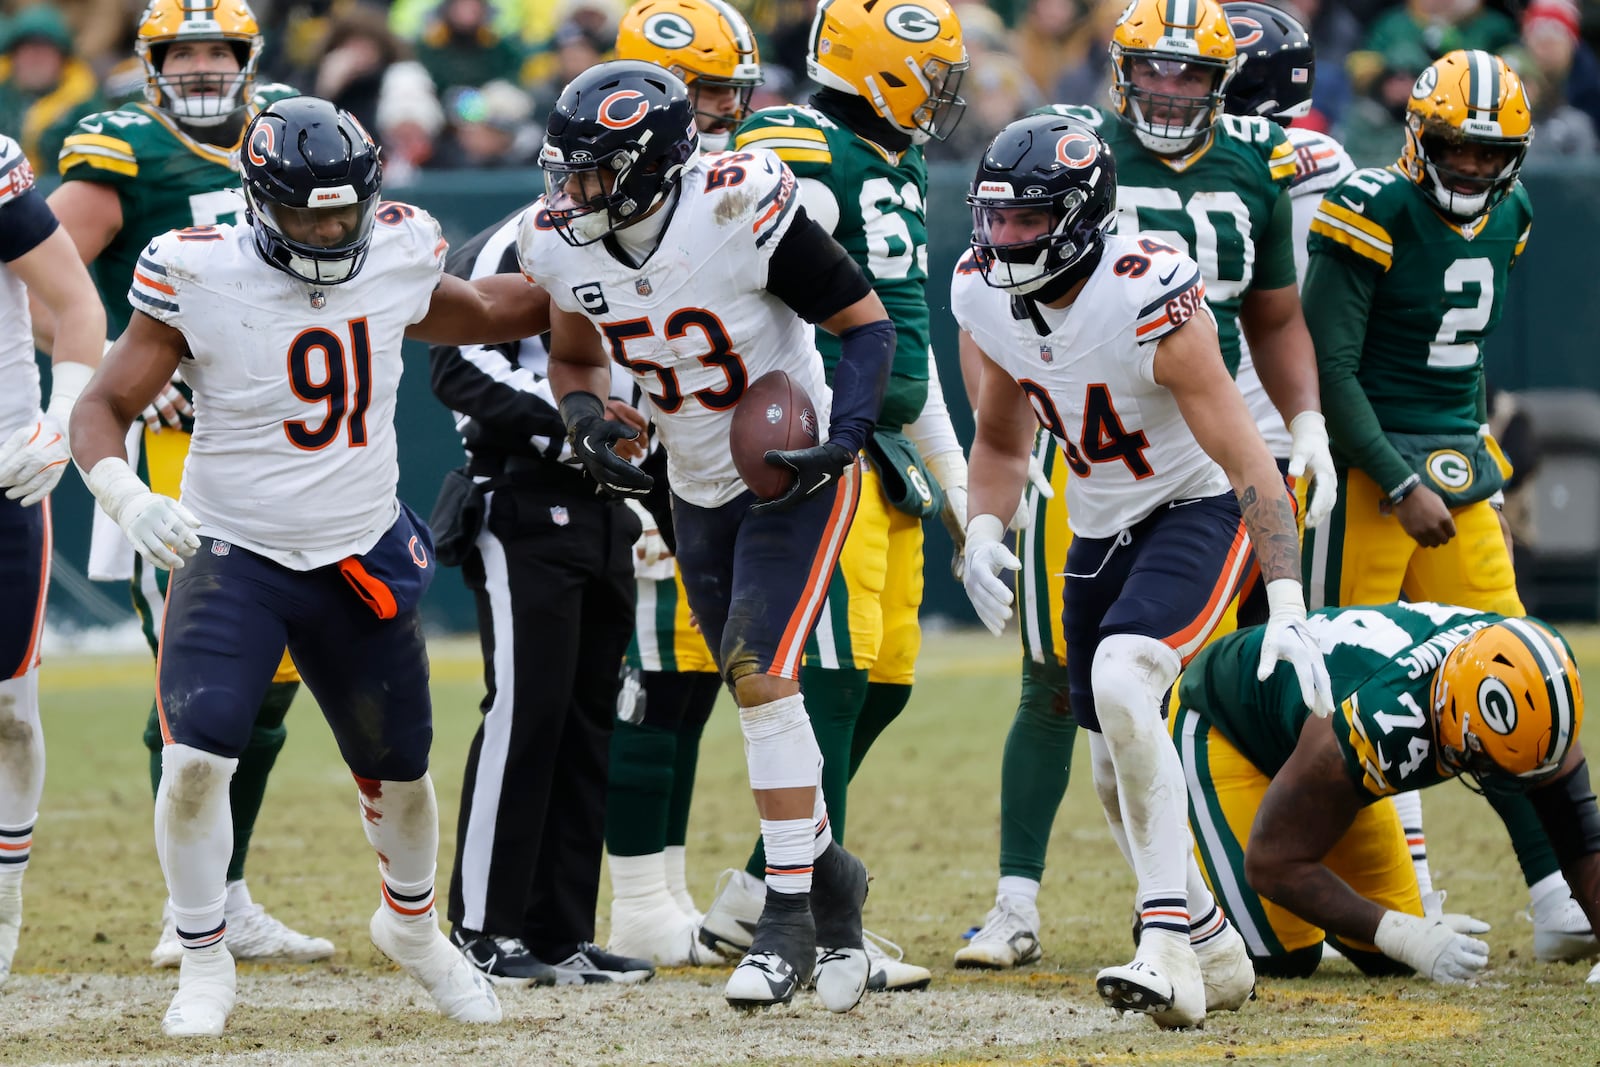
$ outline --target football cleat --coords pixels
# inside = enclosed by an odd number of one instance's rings
[[[1138,954],[1129,964],[1102,969],[1096,977],[1096,988],[1107,1005],[1118,1011],[1135,1011],[1147,1014],[1163,1029],[1195,1028],[1203,1023],[1205,1012],[1204,981],[1196,955],[1184,940],[1169,936],[1147,936],[1142,941]]]
[[[436,912],[430,911],[423,921],[404,921],[386,905],[379,905],[369,924],[370,937],[375,946],[427,990],[441,1014],[455,1021],[482,1024],[501,1022],[501,1009],[490,979],[453,946],[437,927]]]
[[[697,936],[699,927],[695,919],[683,913],[669,891],[665,887],[643,898],[613,897],[608,952],[652,961],[658,965],[671,967],[716,965],[725,962],[721,955],[701,944]]]
[[[1224,928],[1193,949],[1203,974],[1206,1011],[1237,1010],[1255,996],[1255,971],[1242,937],[1230,920]]]
[[[868,874],[862,862],[837,843],[831,843],[815,861],[810,907],[815,927],[816,956],[812,983],[826,1007],[836,1013],[847,1012],[856,1006],[869,985],[872,969],[861,923],[861,910],[868,893]]]
[[[22,913],[22,871],[11,872],[0,872],[0,985],[4,984],[9,975],[18,943]]]
[[[742,953],[750,947],[766,901],[766,883],[741,869],[727,869],[719,879],[718,890],[700,925],[698,940],[706,948],[728,957]]]
[[[869,931],[864,931],[865,948],[870,968],[867,989],[874,992],[901,992],[925,989],[931,983],[931,972],[927,968],[905,962],[903,950],[897,944]]]
[[[572,955],[561,961],[550,965],[554,969],[557,985],[617,983],[631,984],[649,980],[655,973],[654,965],[648,960],[616,955],[588,942],[581,942]]]
[[[273,960],[300,962],[313,962],[331,957],[336,949],[329,939],[306,935],[288,926],[265,911],[262,905],[253,902],[244,881],[229,883],[225,906],[229,950],[236,960],[254,961]]]
[[[734,970],[725,989],[725,996],[731,1006],[742,1008],[754,1008],[788,1003],[800,986],[807,984],[815,967],[816,932],[807,894],[782,894],[769,891],[749,949]]]
[[[554,969],[534,956],[520,939],[482,934],[456,927],[450,936],[450,942],[457,948],[470,964],[498,985],[521,987],[532,985],[549,986],[556,984],[557,976]]]
[[[956,951],[954,959],[956,968],[1010,969],[1039,961],[1042,957],[1042,946],[1037,934],[1040,923],[1036,907],[1028,901],[1001,895],[987,915],[983,925],[962,948]]]
[[[160,968],[179,967],[183,957],[183,948],[177,934],[176,922],[171,910],[170,898],[163,905],[160,934],[156,945],[152,950],[150,958],[153,966]]]
[[[1577,901],[1570,896],[1542,921],[1533,918],[1535,958],[1541,962],[1550,962],[1575,960],[1594,955],[1600,948],[1588,918]]]
[[[236,990],[235,962],[223,941],[199,949],[185,950],[180,964],[179,987],[162,1020],[162,1031],[168,1037],[216,1037],[222,1034],[228,1017],[235,1004]]]

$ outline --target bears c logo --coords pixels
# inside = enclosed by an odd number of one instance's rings
[[[1263,36],[1263,31],[1259,22],[1252,17],[1240,15],[1229,18],[1229,22],[1238,48],[1246,48],[1258,42]]]
[[[262,123],[256,129],[247,146],[247,152],[250,162],[257,166],[267,166],[269,157],[274,153],[275,145],[275,130],[270,124]]]
[[[598,109],[598,120],[602,125],[612,129],[625,129],[634,125],[646,115],[649,109],[648,101],[643,94],[635,90],[625,89],[613,93],[602,101]],[[630,101],[638,101],[630,111],[627,106]]]
[[[1098,157],[1098,147],[1095,138],[1083,133],[1069,132],[1059,139],[1056,150],[1056,159],[1062,164],[1071,169],[1081,169],[1092,165]]]

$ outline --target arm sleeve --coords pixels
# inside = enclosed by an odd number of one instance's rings
[[[795,218],[777,243],[768,265],[767,289],[809,323],[821,322],[864,298],[873,290],[860,268],[837,242],[800,207]]]
[[[1356,375],[1361,362],[1366,323],[1380,273],[1378,269],[1338,254],[1315,251],[1310,258],[1302,303],[1317,357],[1322,407],[1332,442],[1345,459],[1374,479],[1386,494],[1397,488],[1415,473],[1386,439]]]
[[[1280,192],[1274,204],[1269,223],[1256,259],[1250,288],[1266,290],[1284,288],[1296,284],[1295,263],[1295,217],[1293,199],[1286,189]]]
[[[845,329],[840,335],[841,355],[834,372],[832,408],[830,412],[829,439],[843,445],[853,453],[862,448],[877,422],[882,405],[898,334],[893,324],[887,318]]]
[[[31,170],[29,185],[21,191],[13,193],[0,192],[0,260],[9,263],[32,251],[58,228],[59,223],[43,197],[31,184]]]

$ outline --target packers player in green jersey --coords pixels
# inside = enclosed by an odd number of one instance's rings
[[[172,229],[243,221],[244,204],[233,156],[249,118],[272,101],[297,94],[288,85],[255,86],[254,77],[263,42],[255,16],[244,0],[152,0],[140,18],[136,49],[146,71],[145,100],[83,119],[66,139],[59,160],[62,182],[48,200],[91,272],[107,311],[109,338],[120,336],[131,314],[127,295],[140,251],[151,238]],[[270,771],[286,738],[283,721],[300,683],[287,653],[266,696],[231,785],[234,849],[228,874],[227,920],[230,951],[239,959],[318,960],[333,954],[331,941],[305,935],[281,923],[252,901],[244,879],[245,858]],[[147,412],[141,450],[146,475],[155,491],[177,497],[192,424],[184,392],[175,384],[162,400],[163,412]],[[95,577],[132,577],[133,598],[152,648],[156,652],[168,572],[151,568],[133,554],[116,528],[97,521],[97,542],[90,569]],[[183,954],[169,913],[164,913],[162,935],[151,957],[156,966],[178,966]],[[162,737],[153,703],[145,731],[153,792],[160,782]]]
[[[951,426],[932,361],[927,296],[927,169],[921,145],[952,131],[965,106],[957,91],[968,61],[959,23],[947,0],[823,0],[817,6],[808,47],[807,73],[821,87],[806,104],[762,109],[734,130],[735,151],[769,150],[779,156],[799,179],[805,211],[828,229],[865,272],[897,328],[897,345],[879,423],[868,445],[860,502],[816,630],[808,644],[802,678],[814,732],[824,758],[823,787],[835,840],[844,841],[847,785],[876,739],[910,700],[921,636],[918,614],[923,594],[923,519],[940,514],[953,531],[965,530],[966,459]],[[760,912],[764,858],[758,848],[744,871],[731,874],[702,924],[702,941],[711,947],[742,948],[750,936],[744,925]],[[931,981],[928,969],[905,963],[894,945],[869,939],[869,989],[918,989]],[[839,341],[820,331],[816,339],[831,377],[840,355]]]
[[[1406,144],[1396,165],[1357,171],[1325,196],[1311,224],[1305,296],[1338,467],[1339,503],[1327,525],[1306,533],[1305,567],[1308,603],[1314,607],[1382,603],[1398,598],[1434,600],[1512,616],[1524,614],[1495,501],[1509,467],[1487,429],[1482,344],[1503,316],[1511,270],[1527,245],[1532,219],[1531,199],[1516,178],[1534,130],[1522,81],[1500,57],[1481,51],[1454,51],[1438,59],[1418,77],[1408,103]],[[1496,796],[1529,887],[1539,959],[1573,958],[1596,950],[1592,928],[1563,882],[1556,856],[1524,799]]]
[[[1463,776],[1487,793],[1520,795],[1534,811],[1590,919],[1600,919],[1600,817],[1578,736],[1583,716],[1583,691],[1569,646],[1554,630],[1537,620],[1419,601],[1314,611],[1309,620],[1325,656],[1339,710],[1328,720],[1314,720],[1300,703],[1294,675],[1279,669],[1263,682],[1256,678],[1261,628],[1241,630],[1203,649],[1182,678],[1170,726],[1188,780],[1191,822],[1202,864],[1246,939],[1259,974],[1300,978],[1317,969],[1325,938],[1368,975],[1415,973],[1438,982],[1470,982],[1487,962],[1489,946],[1472,936],[1489,927],[1463,914],[1424,916],[1400,822],[1388,798]]]
[[[1276,457],[1288,476],[1314,475],[1305,521],[1315,526],[1334,508],[1334,471],[1317,392],[1315,360],[1297,292],[1292,186],[1297,172],[1296,152],[1281,126],[1267,118],[1224,114],[1225,93],[1242,60],[1227,12],[1218,0],[1133,0],[1118,19],[1109,46],[1113,71],[1110,107],[1056,104],[1040,110],[1076,118],[1097,128],[1116,159],[1118,230],[1154,236],[1188,253],[1200,266],[1226,365],[1242,381],[1256,373],[1276,409],[1259,428],[1268,441],[1290,435],[1289,454]],[[1017,522],[1022,570],[1017,594],[1024,620],[1022,695],[1002,763],[1002,867],[994,908],[954,958],[959,968],[1007,969],[1041,959],[1037,900],[1053,818],[1066,788],[1076,734],[1068,704],[1060,614],[1063,561],[1070,538],[1063,491],[1068,472],[1053,438],[1042,433],[1034,459],[1056,490],[1028,494],[1032,521]],[[1241,336],[1248,341],[1253,365],[1241,371]]]

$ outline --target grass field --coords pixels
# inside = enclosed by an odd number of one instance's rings
[[[151,666],[145,658],[53,657],[42,670],[49,773],[27,884],[23,938],[12,979],[0,994],[0,1063],[405,1064],[466,1060],[489,1064],[1181,1064],[1226,1060],[1238,1063],[1600,1064],[1600,987],[1583,984],[1588,965],[1535,964],[1524,888],[1502,828],[1481,799],[1453,784],[1428,794],[1427,826],[1436,883],[1450,891],[1450,906],[1491,921],[1492,969],[1475,989],[1447,989],[1422,981],[1369,981],[1341,962],[1302,982],[1262,982],[1259,999],[1239,1013],[1212,1016],[1201,1033],[1161,1034],[1144,1017],[1117,1018],[1100,1006],[1091,981],[1098,967],[1127,959],[1132,877],[1110,842],[1090,788],[1084,745],[1056,829],[1042,898],[1044,963],[1000,977],[953,971],[950,953],[990,906],[996,873],[999,760],[1017,692],[1015,643],[967,632],[929,637],[913,704],[875,748],[851,794],[850,844],[875,873],[866,922],[936,974],[928,992],[871,996],[850,1016],[831,1016],[809,995],[784,1008],[745,1017],[721,1000],[725,970],[675,970],[639,988],[501,991],[507,1022],[486,1032],[446,1024],[367,941],[366,922],[376,904],[376,863],[360,831],[353,785],[312,702],[298,704],[258,828],[248,874],[255,898],[297,928],[332,938],[340,948],[330,965],[240,968],[239,1005],[223,1040],[195,1045],[162,1039],[158,1024],[176,977],[147,966],[164,892],[153,846],[143,731]],[[689,845],[690,885],[703,908],[723,867],[742,863],[755,829],[736,718],[721,706],[707,730]],[[477,722],[481,680],[475,645],[451,641],[434,646],[435,774],[444,829],[439,885],[446,886],[463,756]],[[1600,670],[1600,631],[1571,631],[1582,664]],[[1585,741],[1600,752],[1600,729],[1591,718]]]

